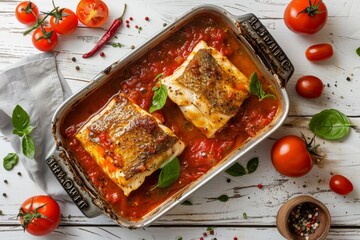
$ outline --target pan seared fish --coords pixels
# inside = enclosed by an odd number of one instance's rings
[[[182,65],[175,70],[173,74],[160,80],[167,88],[169,98],[179,106],[186,119],[193,123],[206,137],[210,138],[226,124],[238,111],[242,103],[249,95],[249,79],[242,73],[224,56],[220,52],[213,48],[208,46],[204,41],[200,41],[194,48]]]
[[[123,94],[119,94],[110,101],[103,110],[91,118],[79,131],[75,136],[86,150],[98,164],[101,168],[123,191],[126,196],[141,186],[145,178],[164,165],[170,160],[179,155],[185,147],[184,143],[176,137],[174,133],[167,127],[163,125],[154,117],[135,104]]]

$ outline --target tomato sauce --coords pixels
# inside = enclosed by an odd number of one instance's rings
[[[174,194],[205,174],[235,149],[236,149],[248,139],[255,136],[257,132],[265,127],[272,121],[278,110],[279,104],[278,99],[267,98],[260,101],[257,96],[251,95],[245,101],[236,116],[232,118],[222,130],[216,133],[215,138],[208,139],[195,127],[188,121],[184,117],[178,106],[168,99],[164,108],[154,113],[159,119],[163,120],[165,125],[172,129],[175,133],[187,146],[184,151],[179,157],[181,168],[180,179],[167,188],[153,188],[157,182],[159,170],[150,175],[139,189],[132,192],[127,198],[122,191],[97,165],[96,161],[90,156],[76,139],[75,134],[90,117],[104,107],[112,96],[121,92],[126,94],[137,104],[145,110],[149,109],[153,94],[152,88],[156,83],[155,77],[160,73],[171,75],[176,68],[180,66],[198,42],[203,39],[208,45],[217,49],[224,55],[242,72],[249,77],[256,70],[265,92],[269,92],[268,83],[231,31],[211,17],[202,17],[194,20],[176,32],[170,37],[151,50],[128,68],[120,73],[117,78],[108,82],[77,105],[66,117],[63,124],[62,131],[68,147],[83,170],[88,180],[94,187],[102,198],[109,203],[115,213],[132,221],[137,221]]]

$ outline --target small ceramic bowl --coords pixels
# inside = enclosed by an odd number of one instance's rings
[[[326,238],[330,229],[331,219],[330,213],[324,204],[318,200],[310,196],[306,195],[302,195],[291,199],[281,206],[279,210],[277,215],[276,222],[277,228],[280,234],[285,238],[289,240],[322,240]],[[291,228],[289,223],[291,215],[291,212],[295,211],[300,206],[307,206],[311,208],[316,207],[318,208],[317,213],[316,220],[319,221],[319,225],[315,230],[315,232],[309,234],[308,237],[302,236],[298,236]]]

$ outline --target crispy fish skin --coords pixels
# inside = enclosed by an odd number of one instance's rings
[[[249,95],[249,87],[250,83],[249,79],[234,66],[228,59],[215,49],[208,46],[204,41],[200,41],[195,47],[183,64],[175,70],[173,74],[162,79],[161,82],[167,87],[169,98],[179,106],[185,117],[190,121],[205,135],[210,138],[226,124],[228,120],[236,114],[242,103]]]
[[[163,125],[154,117],[135,104],[123,94],[119,94],[116,98],[115,96],[102,111],[90,119],[80,130],[76,135],[77,138],[85,149],[96,161],[101,168],[124,192],[126,196],[139,187],[145,181],[145,177],[151,174],[183,151],[185,144],[175,136],[175,135],[170,129]]]

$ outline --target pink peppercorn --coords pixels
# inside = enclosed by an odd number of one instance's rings
[[[135,28],[138,29],[139,28],[138,25],[135,25]]]
[[[261,188],[262,190],[263,186],[262,184],[258,184],[257,186],[260,190]]]
[[[133,17],[128,18],[132,21],[133,21]]]
[[[100,52],[100,56],[103,57],[105,56],[105,53],[104,52]]]
[[[238,238],[236,236],[232,239],[234,240],[238,240]]]
[[[145,19],[147,21],[149,21],[149,17],[146,16]]]
[[[203,236],[206,237],[207,235],[206,231],[205,233],[204,231]]]
[[[128,24],[125,25],[127,26],[125,27],[130,28],[130,25]]]
[[[129,23],[129,20],[124,21],[127,23]]]

